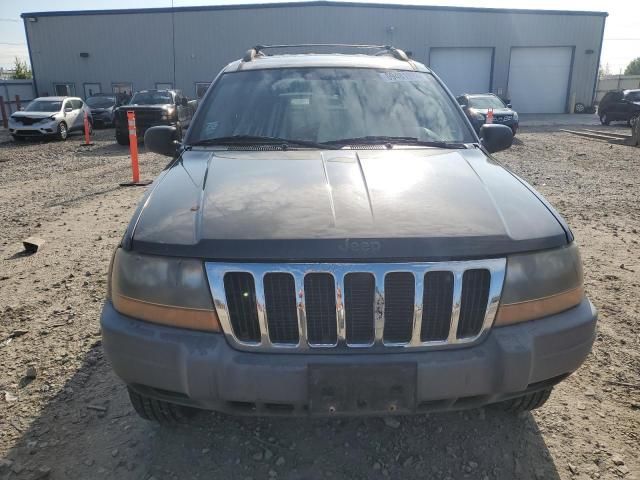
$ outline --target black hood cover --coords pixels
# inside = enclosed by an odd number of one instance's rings
[[[397,148],[393,150],[285,151],[188,151],[158,178],[133,219],[127,238],[134,249],[150,253],[230,260],[367,260],[376,258],[390,260],[419,260],[486,257],[553,247],[567,244],[567,235],[557,215],[525,183],[477,149],[452,150]]]

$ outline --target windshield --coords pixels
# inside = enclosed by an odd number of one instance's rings
[[[500,109],[505,108],[505,104],[497,97],[493,96],[479,96],[475,97],[470,97],[469,103],[469,107],[479,109],[489,109],[487,108]]]
[[[627,100],[632,102],[636,102],[640,101],[640,91],[631,91],[633,92],[629,92],[626,97]]]
[[[456,106],[431,74],[411,71],[341,68],[301,68],[245,71],[224,74],[204,101],[187,141],[193,143],[219,138],[238,136],[272,137],[311,142],[338,142],[342,139],[370,137],[411,137],[423,141],[456,142],[470,143],[475,141]]]
[[[42,112],[57,112],[61,110],[62,105],[62,101],[35,100],[26,106],[25,111]]]
[[[100,108],[108,108],[115,105],[116,101],[115,97],[109,96],[96,96],[94,97],[90,97],[86,99],[86,104],[91,107]]]
[[[135,105],[144,105],[165,104],[169,104],[173,103],[172,97],[169,92],[137,92],[132,98],[128,104]]]

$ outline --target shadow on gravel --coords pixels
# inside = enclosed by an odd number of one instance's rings
[[[6,457],[10,462],[0,463],[0,478],[92,479],[97,478],[130,479],[189,479],[193,478],[318,480],[323,479],[483,479],[559,479],[556,469],[532,415],[516,417],[489,409],[408,417],[394,417],[398,422],[383,422],[381,418],[323,419],[230,417],[207,412],[197,415],[187,426],[163,427],[140,420],[130,407],[124,386],[112,373],[98,342],[86,355],[82,366],[46,406],[28,428],[22,423],[19,404],[12,411],[11,425],[22,434]],[[21,390],[43,388],[47,381],[45,372]]]
[[[113,143],[110,143],[85,147],[84,146],[78,147],[76,154],[77,157],[91,157],[128,156],[130,151],[128,146],[119,145],[113,138]],[[145,148],[140,144],[138,147],[139,154],[145,153]]]

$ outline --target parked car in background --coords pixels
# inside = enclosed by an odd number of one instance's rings
[[[153,126],[162,125],[168,125],[176,127],[177,139],[181,139],[183,131],[188,127],[196,108],[196,100],[190,100],[182,94],[180,90],[144,90],[135,93],[128,104],[117,108],[114,117],[116,132],[116,139],[119,144],[126,146],[129,142],[127,111],[135,111],[135,116],[138,139],[142,140],[147,129]]]
[[[126,382],[133,407],[145,419],[170,422],[180,420],[195,407],[239,414],[322,416],[399,414],[478,407],[494,403],[513,413],[542,407],[554,386],[578,368],[588,355],[595,337],[596,311],[585,295],[579,251],[567,223],[531,186],[495,161],[490,154],[512,146],[512,129],[500,124],[483,125],[479,138],[438,76],[399,50],[387,46],[372,55],[266,55],[257,47],[224,68],[204,98],[182,143],[177,144],[175,126],[154,126],[145,133],[146,150],[173,158],[143,197],[113,257],[101,323],[104,349],[116,374]]]
[[[464,94],[456,98],[462,107],[467,117],[468,117],[477,133],[479,133],[481,127],[485,124],[489,108],[493,108],[493,123],[506,125],[510,128],[515,136],[519,127],[519,120],[517,112],[512,109],[510,104],[505,104],[497,95],[490,93],[484,94]]]
[[[93,123],[91,110],[82,99],[75,97],[59,97],[51,96],[37,98],[30,102],[23,110],[13,113],[9,119],[9,132],[15,140],[22,140],[27,137],[40,137],[47,136],[56,137],[60,140],[66,140],[70,132],[84,129],[84,114],[88,114],[90,129]]]
[[[116,94],[96,94],[86,99],[86,104],[90,107],[93,118],[94,124],[96,127],[101,126],[112,126],[114,123],[114,116],[115,110],[120,104],[120,103]]]
[[[631,126],[631,120],[640,115],[640,89],[624,90],[606,92],[598,107],[598,114],[603,125],[608,125],[613,121],[624,121]]]

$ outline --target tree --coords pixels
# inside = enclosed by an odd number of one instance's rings
[[[13,79],[32,79],[32,73],[26,61],[22,60],[15,56],[14,63],[14,68]]]
[[[640,75],[640,57],[637,57],[628,64],[625,70],[624,74],[627,75]]]

